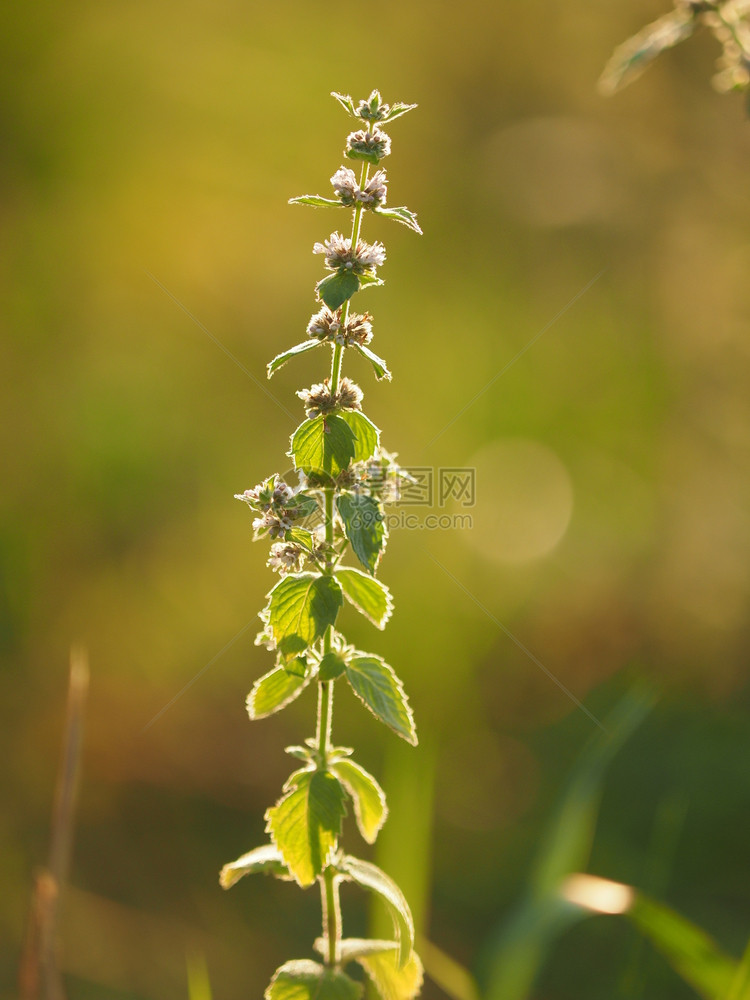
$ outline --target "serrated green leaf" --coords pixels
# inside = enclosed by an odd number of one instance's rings
[[[344,410],[337,415],[350,427],[354,437],[354,461],[359,462],[368,461],[374,454],[379,444],[380,430],[364,414],[356,410]]]
[[[370,573],[374,574],[385,548],[388,535],[382,505],[374,498],[365,494],[341,493],[336,500],[338,511],[343,521],[346,535],[357,557]]]
[[[344,207],[341,201],[337,199],[331,199],[316,195],[307,195],[289,199],[289,204],[298,204],[316,207]]]
[[[402,683],[393,670],[382,658],[371,654],[359,654],[347,660],[346,676],[354,692],[374,715],[410,744],[415,746],[418,742],[412,712],[403,689]]]
[[[382,630],[392,614],[393,604],[389,590],[384,583],[353,568],[341,567],[334,572],[348,601],[377,627]]]
[[[418,223],[416,214],[404,206],[398,207],[392,207],[380,206],[373,209],[373,213],[392,219],[405,225],[422,236],[422,231]]]
[[[354,117],[356,117],[356,110],[352,98],[348,95],[343,95],[336,92],[331,92],[331,96],[335,98],[338,102],[348,113]]]
[[[292,528],[286,532],[286,541],[295,543],[311,553],[313,550],[313,540],[312,532],[306,529],[298,528]]]
[[[264,994],[265,1000],[359,1000],[363,987],[342,972],[307,959],[289,961],[281,966],[276,972]]]
[[[362,355],[369,360],[373,367],[375,373],[376,379],[380,380],[384,378],[390,381],[392,376],[384,360],[377,355],[364,345],[353,343],[349,346],[352,346]]]
[[[252,720],[260,719],[279,711],[295,700],[310,680],[309,676],[294,675],[282,666],[279,666],[256,681],[246,699],[246,707],[249,715]]]
[[[414,927],[410,909],[400,888],[389,876],[374,864],[346,854],[337,866],[340,873],[365,888],[377,894],[385,903],[391,916],[399,941],[399,966],[403,968],[412,952],[414,943]]]
[[[337,651],[330,651],[322,657],[318,670],[318,679],[321,681],[331,681],[337,679],[344,671],[346,663],[343,657]]]
[[[311,762],[314,758],[314,754],[309,748],[297,745],[292,745],[284,748],[285,752],[297,759],[301,760],[307,763]]]
[[[350,271],[340,271],[327,276],[319,281],[316,286],[316,291],[320,299],[332,310],[336,310],[359,290],[360,284],[360,278]]]
[[[282,666],[286,673],[299,678],[306,678],[310,672],[306,657],[304,656],[299,656],[283,663]]]
[[[286,784],[291,788],[278,803],[266,811],[267,831],[271,836],[291,874],[302,887],[310,886],[327,865],[336,847],[342,820],[346,813],[344,788],[330,772],[305,770],[295,773]]]
[[[240,857],[236,861],[224,865],[220,874],[220,884],[224,889],[228,889],[246,875],[256,873],[270,874],[283,879],[290,879],[289,872],[279,852],[274,845],[269,844],[256,848]]]
[[[384,279],[380,278],[373,274],[364,274],[360,276],[360,284],[361,288],[370,287],[378,287],[384,285]]]
[[[260,618],[266,623],[274,642],[284,658],[288,659],[306,649],[322,636],[328,627],[334,624],[343,600],[340,586],[334,578],[310,573],[286,575],[270,592],[268,603]]]
[[[602,93],[610,95],[635,79],[665,50],[676,45],[690,36],[695,30],[697,23],[693,13],[684,9],[678,9],[660,18],[616,48],[605,68],[599,81],[599,88]]]
[[[350,423],[345,417],[348,413],[334,413],[325,416],[321,415],[307,420],[298,427],[292,436],[290,455],[294,459],[295,468],[303,470],[307,474],[314,472],[334,477],[348,467],[357,454],[359,446],[355,436],[355,432]]]
[[[353,800],[356,820],[360,832],[365,841],[371,844],[375,842],[376,838],[388,815],[385,794],[374,777],[353,761],[345,759],[331,763],[331,770],[343,785]]]
[[[374,984],[382,1000],[411,1000],[419,994],[422,986],[424,975],[422,964],[416,952],[412,951],[407,961],[401,968],[398,964],[398,949],[391,949],[371,952],[359,955],[356,960],[363,968]]]
[[[392,121],[402,116],[411,110],[417,108],[418,104],[406,104],[401,102],[397,102],[391,106],[390,110],[386,116],[382,120],[382,124]]]
[[[319,345],[321,341],[311,339],[296,345],[287,351],[276,356],[267,366],[267,377],[270,379],[277,370],[293,357],[306,352]]]

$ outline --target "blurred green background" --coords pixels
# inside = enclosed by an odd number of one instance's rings
[[[419,110],[392,125],[389,202],[416,210],[426,235],[368,217],[364,235],[387,243],[386,286],[361,301],[375,315],[374,349],[388,359],[395,381],[377,385],[360,357],[345,362],[366,391],[366,409],[404,465],[477,468],[472,529],[394,531],[381,571],[398,604],[384,635],[350,614],[345,623],[357,645],[384,654],[403,677],[420,725],[421,748],[402,747],[345,693],[338,697],[334,732],[384,783],[393,812],[373,856],[348,824],[348,848],[376,858],[404,886],[423,934],[485,981],[494,938],[519,898],[560,790],[596,725],[544,670],[601,720],[638,676],[657,687],[660,701],[608,768],[590,871],[644,887],[698,922],[738,955],[750,932],[750,764],[748,679],[750,552],[750,127],[739,97],[718,97],[708,85],[716,47],[702,36],[670,54],[623,94],[605,102],[594,84],[613,47],[667,7],[666,0],[385,3],[352,8],[308,2],[39,2],[30,7],[9,1],[0,10],[2,173],[2,498],[0,502],[0,737],[4,799],[0,813],[0,991],[12,997],[34,866],[45,862],[72,641],[88,645],[92,673],[71,884],[63,903],[64,966],[69,999],[168,1000],[187,997],[185,953],[205,956],[215,998],[260,996],[277,963],[308,955],[319,926],[319,896],[258,877],[222,893],[218,868],[264,839],[262,817],[291,767],[281,748],[311,734],[315,700],[310,691],[280,716],[250,725],[243,697],[272,660],[252,642],[271,575],[235,494],[285,466],[291,420],[261,389],[268,359],[303,338],[321,268],[310,247],[342,223],[343,215],[286,206],[291,195],[328,192],[349,124],[329,91],[419,103]],[[623,923],[583,923],[547,952],[533,996],[554,1000],[694,995]],[[326,374],[322,350],[289,364],[269,387],[301,419],[294,391]],[[346,933],[363,933],[369,916],[356,890],[343,893]],[[212,660],[210,668],[151,726],[147,724]],[[425,998],[445,996],[429,979]],[[492,385],[442,431],[497,373]]]

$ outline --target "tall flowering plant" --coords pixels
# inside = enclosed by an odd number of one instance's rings
[[[331,352],[331,372],[325,380],[297,393],[307,416],[292,434],[290,451],[297,477],[292,486],[276,474],[236,497],[251,507],[255,538],[272,540],[268,566],[280,576],[260,614],[263,627],[257,641],[275,654],[275,666],[255,683],[246,701],[250,719],[261,719],[283,709],[311,684],[318,688],[316,735],[285,750],[299,763],[283,787],[280,799],[264,814],[270,841],[222,868],[220,882],[227,889],[247,874],[261,872],[306,888],[319,884],[322,903],[322,933],[313,946],[322,961],[300,959],[287,962],[276,971],[264,995],[267,1000],[358,1000],[363,986],[344,971],[350,963],[359,963],[384,1000],[411,1000],[421,989],[422,966],[414,950],[414,927],[409,907],[398,885],[380,868],[345,851],[341,843],[342,822],[350,804],[361,836],[372,845],[387,817],[386,796],[374,777],[353,759],[353,750],[332,742],[333,696],[336,682],[348,684],[365,707],[410,745],[418,743],[413,718],[401,681],[380,655],[355,649],[335,626],[345,601],[381,630],[393,611],[390,590],[376,575],[388,538],[383,504],[397,499],[406,474],[380,445],[380,431],[362,411],[363,390],[341,372],[345,353],[352,349],[367,358],[377,380],[392,378],[384,360],[371,350],[372,316],[351,310],[353,295],[384,283],[377,273],[387,258],[384,245],[361,238],[365,214],[389,217],[420,233],[415,214],[403,207],[387,207],[387,175],[379,164],[390,152],[391,140],[382,127],[413,109],[416,105],[384,104],[377,90],[357,105],[348,95],[332,94],[358,126],[346,139],[345,157],[359,165],[359,175],[343,164],[331,178],[334,198],[308,195],[290,200],[294,204],[352,210],[351,236],[335,232],[312,249],[324,258],[327,274],[316,283],[317,310],[308,323],[306,339],[273,359],[268,366],[269,378],[293,357],[326,346]],[[347,880],[380,897],[393,917],[393,940],[344,938],[338,887]]]

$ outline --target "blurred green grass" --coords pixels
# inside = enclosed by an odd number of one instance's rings
[[[256,612],[271,581],[234,494],[282,466],[292,423],[149,277],[148,270],[261,382],[270,357],[302,336],[320,267],[309,250],[339,219],[285,205],[289,196],[327,189],[348,127],[329,90],[419,102],[419,110],[394,126],[389,199],[418,211],[424,238],[375,219],[366,233],[387,242],[386,288],[371,293],[377,351],[389,360],[395,382],[376,386],[360,358],[346,363],[365,389],[367,409],[405,465],[478,467],[472,531],[394,531],[382,570],[398,606],[383,637],[351,618],[352,638],[385,654],[405,678],[426,750],[403,753],[343,695],[334,725],[393,795],[379,860],[406,888],[425,934],[467,966],[521,891],[552,803],[593,724],[432,559],[432,555],[600,719],[639,673],[661,686],[660,707],[611,766],[591,870],[646,888],[653,818],[665,794],[683,795],[688,813],[661,896],[739,954],[745,942],[748,793],[747,745],[750,447],[748,128],[739,101],[714,96],[707,82],[714,52],[704,43],[673,53],[622,96],[604,103],[593,87],[611,48],[663,7],[652,0],[595,9],[584,3],[386,4],[354,15],[318,5],[72,3],[0,11],[2,387],[0,533],[0,746],[5,764],[0,829],[1,989],[11,992],[33,868],[45,855],[71,640],[89,645],[92,676],[82,790],[64,949],[70,997],[186,997],[185,948],[205,955],[216,997],[263,989],[276,962],[307,953],[318,928],[317,899],[260,881],[225,896],[216,883],[221,864],[263,839],[262,816],[288,771],[281,748],[306,734],[314,708],[305,696],[281,717],[250,726],[242,702],[253,680],[268,669],[267,653],[252,646]],[[633,942],[595,920],[577,928],[545,968],[542,990],[555,1000],[616,995],[612,977]],[[322,376],[317,352],[282,371],[269,389],[294,411],[293,390]],[[604,268],[598,281],[428,448],[428,442]],[[250,627],[151,729],[144,726],[246,625]],[[680,998],[686,987],[654,965],[659,997]],[[347,934],[363,931],[368,915],[346,898]]]

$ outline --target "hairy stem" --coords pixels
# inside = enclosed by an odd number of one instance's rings
[[[340,943],[342,935],[341,915],[338,882],[331,867],[324,871],[321,881],[321,893],[322,899],[324,935],[327,941],[328,952],[325,960],[327,964],[333,966],[340,963]]]
[[[334,348],[330,382],[332,395],[337,391],[340,379],[343,356],[343,346],[337,343]],[[353,248],[355,248],[360,235],[363,210],[363,205],[360,201],[354,210],[351,243]],[[369,170],[369,163],[363,162],[359,185],[362,190],[367,182]],[[348,299],[343,307],[342,326],[345,326],[348,320],[351,299]]]
[[[324,935],[328,943],[327,965],[337,965],[340,959],[341,919],[338,885],[333,869],[329,867],[324,872],[321,879],[321,889]],[[316,741],[318,753],[319,767],[325,768],[331,745],[331,735],[333,700],[333,681],[318,683],[318,708]],[[329,487],[324,490],[325,508],[325,539],[330,547],[326,555],[326,574],[332,575],[335,557],[332,549],[334,542],[334,511],[335,487]],[[336,344],[333,352],[330,382],[331,393],[335,394],[339,387],[343,357],[343,345]],[[360,236],[363,210],[363,205],[360,201],[354,209],[351,242],[355,249]],[[323,641],[323,653],[330,652],[332,645],[332,628],[328,626]],[[364,161],[360,177],[359,188],[363,189],[367,182],[370,165]],[[344,328],[348,320],[351,299],[344,304],[341,323]]]

